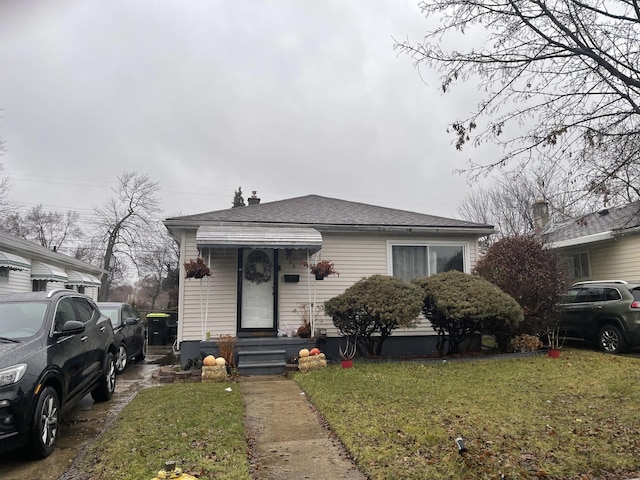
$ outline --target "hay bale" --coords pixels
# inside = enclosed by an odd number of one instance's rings
[[[302,372],[306,372],[323,368],[327,366],[326,356],[322,353],[317,355],[306,357],[302,357],[298,359],[298,369]]]
[[[202,366],[202,381],[204,382],[208,381],[211,382],[222,382],[227,380],[227,375],[226,366],[222,365],[215,365],[213,366]]]

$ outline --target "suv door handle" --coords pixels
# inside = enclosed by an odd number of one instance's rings
[[[103,332],[107,329],[105,328],[107,327],[103,326],[101,328],[100,326],[100,331]]]
[[[83,336],[82,338],[81,336],[81,341],[84,342],[88,339],[88,336]]]

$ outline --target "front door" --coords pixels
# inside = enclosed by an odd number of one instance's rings
[[[277,256],[273,249],[243,249],[241,254],[242,264],[239,269],[241,277],[239,284],[241,285],[240,293],[240,331],[249,331],[275,332],[275,301],[277,272],[276,268]]]

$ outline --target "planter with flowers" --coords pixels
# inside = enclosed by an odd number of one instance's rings
[[[302,265],[308,267],[311,273],[315,276],[316,280],[322,280],[326,277],[331,276],[339,276],[339,273],[335,270],[333,262],[326,260],[320,260],[314,264],[308,264],[307,262],[303,262]]]
[[[191,259],[187,262],[184,263],[185,275],[186,280],[194,278],[200,280],[201,331],[201,336],[202,340],[208,339],[207,330],[208,302],[209,286],[208,282],[211,274],[210,269],[201,257],[197,257],[195,260]],[[205,309],[202,289],[202,281],[204,277],[207,277],[207,291],[206,304],[207,308]]]

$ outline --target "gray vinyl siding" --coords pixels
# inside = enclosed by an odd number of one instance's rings
[[[186,234],[185,255],[181,260],[181,275],[180,284],[183,291],[182,309],[180,321],[182,325],[181,332],[181,341],[202,340],[203,335],[208,329],[212,339],[221,334],[236,335],[236,318],[237,314],[236,287],[237,255],[235,249],[211,249],[204,252],[204,259],[210,267],[211,276],[201,279],[185,279],[183,263],[198,257],[195,239],[195,232]]]
[[[30,274],[30,271],[10,270],[8,273],[8,278],[4,281],[0,282],[0,293],[11,293],[28,292],[32,291],[32,286]]]
[[[455,236],[391,237],[387,234],[336,234],[322,232],[323,246],[314,258],[332,261],[339,276],[328,277],[321,281],[315,279],[302,263],[307,261],[307,250],[279,251],[278,290],[278,324],[280,331],[286,328],[295,329],[301,324],[300,312],[302,305],[315,305],[317,310],[328,299],[341,293],[352,284],[365,277],[375,274],[391,275],[390,246],[395,243],[413,244],[436,243],[452,243],[464,246],[467,272],[472,269],[477,259],[477,243],[474,236],[463,237]],[[237,301],[237,258],[235,249],[214,249],[203,251],[203,257],[212,270],[210,279],[203,279],[202,312],[207,314],[207,327],[213,339],[220,334],[236,335]],[[202,340],[200,281],[194,279],[186,280],[181,266],[181,309],[179,313],[179,341]],[[183,234],[181,265],[198,256],[194,231]],[[428,321],[422,319],[416,329],[402,329],[395,332],[393,336],[432,335],[433,331]],[[320,311],[315,321],[315,328],[325,328],[329,337],[340,336],[332,321]],[[299,275],[299,283],[284,283],[284,275]]]

